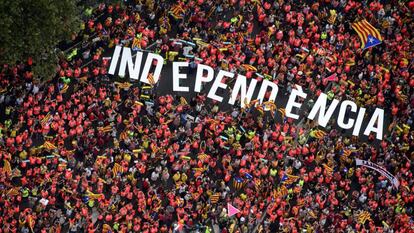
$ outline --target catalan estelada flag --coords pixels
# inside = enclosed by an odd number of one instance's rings
[[[240,190],[243,186],[245,184],[244,180],[240,177],[236,177],[233,181],[233,186],[235,189]]]
[[[356,31],[361,40],[362,44],[361,48],[366,49],[375,46],[381,43],[383,40],[381,36],[379,31],[368,22],[365,20],[364,20],[351,24],[352,28]]]

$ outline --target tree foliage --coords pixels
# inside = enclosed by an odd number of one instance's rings
[[[35,75],[41,78],[47,78],[54,73],[57,62],[57,54],[56,46],[61,41],[70,39],[72,35],[79,30],[80,22],[80,12],[77,6],[77,1],[73,0],[0,0],[0,64],[6,64],[13,65],[22,62],[26,62],[30,56],[33,61],[33,71]]]

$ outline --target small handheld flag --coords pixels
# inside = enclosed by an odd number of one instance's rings
[[[240,212],[240,210],[239,210],[229,203],[228,203],[227,207],[228,211],[228,217],[230,217]]]
[[[213,193],[210,197],[210,200],[211,204],[214,204],[218,202],[220,198],[220,194],[218,193],[214,194]]]

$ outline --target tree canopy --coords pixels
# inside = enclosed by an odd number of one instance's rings
[[[73,0],[2,0],[0,4],[0,64],[5,64],[14,65],[18,63],[25,62],[31,58],[33,62],[33,73],[40,78],[44,78],[49,77],[54,73],[57,62],[57,55],[56,46],[60,41],[67,40],[79,30],[80,22],[80,11],[77,6],[77,1]]]

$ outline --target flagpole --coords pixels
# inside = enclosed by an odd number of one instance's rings
[[[267,213],[268,210],[270,205],[269,204],[268,202],[267,205],[267,206],[265,211],[259,222],[259,223],[256,224],[252,231],[252,233],[256,233],[259,227],[263,222],[265,217],[266,217]]]

